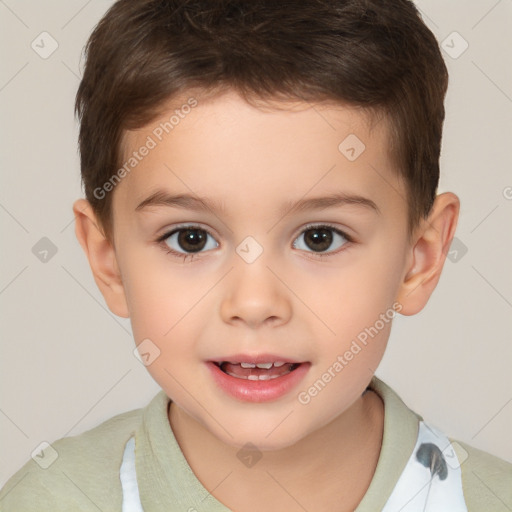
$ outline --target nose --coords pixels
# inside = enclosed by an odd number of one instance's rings
[[[221,303],[220,312],[223,321],[232,324],[244,324],[253,329],[266,325],[275,327],[286,324],[292,315],[291,292],[286,286],[284,276],[279,276],[279,271],[269,266],[268,261],[264,255],[260,256],[257,260],[251,263],[246,262],[235,254],[235,267],[227,277]]]

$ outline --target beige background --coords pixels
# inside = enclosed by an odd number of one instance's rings
[[[1,457],[0,486],[25,462],[40,443],[83,432],[118,413],[146,405],[159,388],[132,353],[134,347],[129,322],[112,315],[105,306],[73,230],[72,201],[81,195],[73,103],[80,76],[80,52],[91,30],[112,2],[105,0],[46,0],[42,2],[23,0],[0,0],[1,68],[0,72],[1,160],[0,217],[3,247],[0,280],[0,303],[2,318],[0,419]],[[438,287],[426,309],[415,317],[397,317],[388,350],[376,374],[394,387],[408,405],[451,436],[512,461],[512,325],[512,174],[511,170],[512,100],[511,32],[512,8],[511,0],[424,0],[417,2],[429,26],[451,54],[443,51],[451,75],[443,146],[441,191],[452,190],[460,196],[462,207],[456,242]],[[58,251],[40,262],[36,245],[44,236],[51,240]],[[52,48],[45,30],[59,44],[55,52],[44,59],[30,47],[46,36],[43,52]]]

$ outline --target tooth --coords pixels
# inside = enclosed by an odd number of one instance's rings
[[[269,369],[271,368],[273,363],[259,363],[255,365],[261,369]]]
[[[254,375],[250,375],[246,378],[249,380],[259,380],[258,376]]]
[[[280,367],[284,365],[285,363],[286,362],[281,362],[281,361],[279,362],[275,362],[273,363],[274,367]]]
[[[261,374],[260,376],[259,374],[258,380],[264,381],[265,380],[269,380],[271,377],[269,375]]]
[[[240,366],[243,368],[249,369],[250,368],[255,368],[256,366],[255,364],[249,363],[240,363]]]

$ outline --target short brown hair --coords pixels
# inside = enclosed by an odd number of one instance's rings
[[[439,160],[448,74],[435,37],[423,22],[411,0],[117,0],[95,28],[85,48],[86,64],[76,98],[75,111],[80,120],[79,144],[82,178],[86,197],[92,205],[107,237],[112,235],[112,193],[99,198],[96,192],[122,164],[121,144],[124,130],[141,128],[151,122],[169,100],[191,89],[210,91],[236,90],[245,98],[292,99],[304,101],[329,101],[361,107],[367,112],[379,112],[387,118],[391,134],[390,153],[406,184],[410,231],[429,213],[435,198],[439,177]]]

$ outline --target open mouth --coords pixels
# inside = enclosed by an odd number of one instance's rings
[[[300,362],[286,358],[282,355],[262,354],[252,355],[241,354],[232,356],[224,355],[225,359],[207,360],[207,366],[215,382],[222,391],[240,401],[258,403],[281,399],[290,393],[304,378],[308,372],[311,365],[311,362]]]
[[[214,363],[226,374],[236,378],[255,381],[261,381],[275,379],[286,375],[297,369],[302,363],[292,363],[280,361],[261,363],[240,363],[224,361]]]

